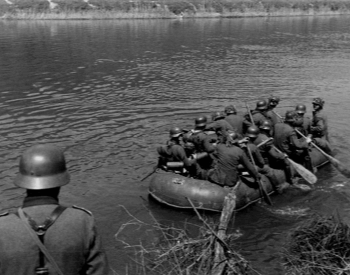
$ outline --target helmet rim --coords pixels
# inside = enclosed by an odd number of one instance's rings
[[[45,176],[32,176],[28,175],[18,174],[14,181],[15,185],[21,188],[34,190],[49,189],[51,188],[63,186],[69,183],[70,179],[70,175],[66,170],[65,172],[53,175]]]

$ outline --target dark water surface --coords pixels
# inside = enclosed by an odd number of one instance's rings
[[[140,182],[141,178],[150,172],[156,161],[155,147],[165,142],[170,127],[174,125],[190,128],[198,115],[220,110],[229,104],[234,104],[244,113],[244,101],[251,102],[251,108],[257,98],[274,94],[282,98],[278,111],[282,114],[292,105],[306,103],[310,114],[312,97],[320,96],[326,100],[325,110],[328,114],[332,141],[339,150],[338,159],[346,164],[350,158],[350,125],[348,121],[350,114],[350,17],[297,17],[293,18],[218,19],[186,20],[91,21],[0,21],[0,162],[0,208],[6,210],[13,209],[21,204],[24,192],[11,184],[17,172],[18,158],[25,149],[36,143],[54,143],[65,149],[72,180],[71,184],[62,188],[61,200],[66,203],[79,205],[93,211],[113,268],[120,274],[126,274],[125,267],[131,254],[113,237],[120,227],[131,219],[128,213],[145,222],[153,222],[150,213],[161,223],[181,226],[183,222],[199,223],[193,212],[170,209],[150,201],[147,196],[147,181]],[[313,213],[332,214],[337,210],[344,219],[350,220],[350,194],[349,181],[328,165],[317,173],[319,180],[315,189],[307,194],[290,193],[273,197],[274,206],[255,205],[237,214],[233,230],[237,230],[243,235],[238,239],[237,248],[250,261],[258,274],[275,275],[283,274],[278,257],[287,232]],[[143,229],[123,231],[120,238],[137,244],[139,239],[153,241],[148,232]],[[207,216],[215,220],[218,214]]]

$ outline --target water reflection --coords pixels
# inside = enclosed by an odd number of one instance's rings
[[[113,236],[129,218],[119,205],[123,205],[133,215],[148,222],[152,221],[149,211],[160,222],[180,226],[186,221],[199,223],[194,213],[170,209],[148,201],[146,183],[139,180],[151,170],[156,160],[155,146],[165,142],[169,128],[176,124],[189,129],[198,115],[220,110],[230,103],[234,104],[241,112],[245,112],[244,103],[249,102],[253,108],[255,99],[273,94],[282,98],[281,107],[278,112],[282,114],[291,106],[301,102],[306,104],[311,115],[311,97],[320,96],[326,100],[326,110],[329,115],[333,143],[340,149],[338,159],[345,162],[350,158],[347,121],[350,113],[348,96],[350,59],[350,36],[347,17],[285,18],[178,20],[56,21],[0,21],[0,113],[1,135],[0,205],[2,209],[13,209],[19,205],[24,192],[12,186],[12,180],[16,174],[18,157],[25,148],[39,142],[55,143],[65,149],[72,180],[71,185],[62,189],[62,201],[88,208],[94,212],[114,269],[123,273],[127,257]],[[270,209],[263,205],[256,205],[237,214],[235,228],[243,234],[237,245],[255,268],[265,274],[281,274],[277,256],[286,233],[303,219],[315,212],[330,214],[337,208],[343,209],[342,217],[348,217],[350,209],[348,180],[329,167],[318,172],[319,183],[316,190],[308,194],[291,194],[274,198],[274,208]],[[124,238],[138,238],[140,233],[131,233]],[[208,217],[217,220],[217,213]]]

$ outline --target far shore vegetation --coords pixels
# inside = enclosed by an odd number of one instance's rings
[[[350,14],[350,0],[236,0],[2,0],[0,3],[0,19],[36,19],[40,20],[45,19],[57,20],[76,19],[126,19],[169,18],[200,18],[221,17],[225,18],[236,17],[298,16],[327,15],[335,15]]]

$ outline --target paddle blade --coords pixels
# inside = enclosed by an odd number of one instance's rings
[[[310,171],[300,164],[295,162],[290,159],[288,159],[291,164],[295,169],[300,176],[309,183],[311,184],[315,184],[317,181],[317,177]]]
[[[350,170],[348,170],[345,166],[341,164],[339,160],[335,159],[334,157],[328,156],[328,158],[331,164],[341,173],[348,178],[350,178]]]

